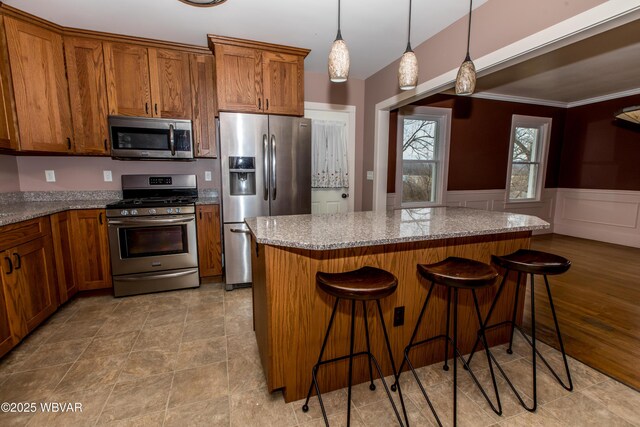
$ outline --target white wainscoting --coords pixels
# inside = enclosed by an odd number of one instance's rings
[[[554,232],[561,234],[635,247],[640,247],[640,225],[639,221],[640,207],[640,191],[599,190],[587,189],[570,189],[563,188],[557,189],[556,204],[554,219]]]

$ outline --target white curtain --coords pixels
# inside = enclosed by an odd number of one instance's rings
[[[346,123],[337,121],[316,120],[312,120],[312,188],[349,188],[349,179],[347,149]]]

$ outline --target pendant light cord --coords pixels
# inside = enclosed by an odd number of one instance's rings
[[[336,40],[342,40],[340,25],[341,6],[341,2],[342,1],[338,0],[338,29],[337,33]]]
[[[470,59],[469,48],[470,50],[470,34],[471,28],[472,8],[472,1],[474,0],[470,0],[469,18],[468,21],[468,32],[467,45],[467,49],[465,61]]]
[[[411,25],[412,3],[412,0],[409,0],[409,15],[408,34],[408,38],[407,47],[405,52],[409,52],[412,51],[411,44],[410,45]]]

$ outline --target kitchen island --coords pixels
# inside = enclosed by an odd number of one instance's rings
[[[301,215],[249,218],[246,222],[251,232],[254,328],[269,391],[281,389],[287,402],[303,398],[309,387],[312,367],[316,361],[329,320],[334,298],[316,289],[315,277],[316,271],[337,272],[351,270],[367,265],[375,266],[391,272],[398,278],[399,285],[395,293],[381,302],[395,360],[399,364],[426,296],[429,284],[419,278],[415,264],[437,262],[449,256],[466,257],[489,263],[492,254],[504,255],[520,248],[529,248],[531,231],[546,229],[550,224],[534,216],[451,207],[423,208],[383,212],[362,212],[322,215]],[[418,339],[444,332],[446,315],[446,290],[438,285],[434,290]],[[325,353],[325,358],[348,354],[350,302],[344,301],[340,305]],[[459,306],[459,344],[463,352],[468,352],[476,337],[478,327],[470,294],[461,292]],[[348,362],[344,360],[321,368],[318,374],[321,390],[328,391],[347,386]],[[386,376],[392,372],[384,347],[380,323],[373,306],[368,306],[372,353],[376,355]],[[444,347],[441,341],[412,351],[412,363],[421,367],[444,359]],[[493,316],[493,321],[501,321],[511,317],[515,286],[506,286]],[[368,377],[366,358],[359,357],[354,360],[354,383],[365,382]],[[356,324],[356,349],[365,349],[362,309],[358,304]],[[496,286],[478,293],[481,310],[485,316],[496,290]],[[490,346],[508,341],[508,328],[496,328],[490,335]],[[395,307],[404,307],[404,322],[393,327]],[[518,305],[518,319],[522,318],[524,295],[522,291]]]

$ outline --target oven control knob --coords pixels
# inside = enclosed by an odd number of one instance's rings
[[[156,214],[156,209],[152,208],[151,207],[148,211],[148,213],[152,215],[155,214]]]
[[[122,216],[126,216],[129,215],[129,211],[127,210],[122,210],[121,213]]]
[[[181,208],[177,207],[179,208],[175,208],[175,212],[177,213],[180,213],[181,212]]]
[[[171,214],[172,212],[173,214],[173,208],[168,208],[166,209],[167,213]]]
[[[131,211],[131,215],[137,215],[138,213],[139,212],[135,209],[132,209]]]

